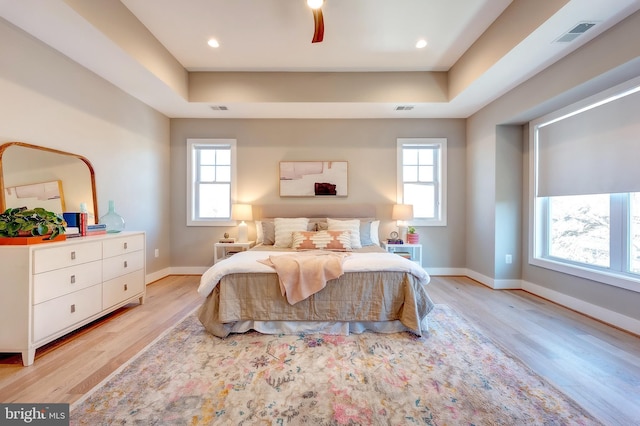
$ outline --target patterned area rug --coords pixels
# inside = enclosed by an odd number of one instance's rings
[[[139,355],[134,360],[100,385],[86,398],[71,406],[71,424],[99,425],[104,424],[182,425],[218,424],[225,425],[416,425],[596,425],[598,421],[514,357],[503,351],[446,305],[437,305],[430,317],[430,335],[419,338],[410,333],[382,334],[366,333],[348,336],[310,335],[263,335],[253,332],[221,339],[206,333],[193,313]]]

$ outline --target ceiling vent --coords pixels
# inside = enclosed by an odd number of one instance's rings
[[[414,106],[412,105],[400,105],[395,107],[395,111],[409,111],[414,109]]]
[[[591,28],[597,24],[594,22],[581,22],[555,40],[557,42],[563,43],[567,43],[572,41],[584,33]]]
[[[228,107],[223,105],[219,105],[215,106],[211,106],[211,109],[215,111],[227,111],[228,109]]]

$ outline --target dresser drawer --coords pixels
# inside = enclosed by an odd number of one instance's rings
[[[125,275],[136,270],[143,269],[144,265],[144,251],[137,251],[135,252],[105,259],[103,261],[103,281],[110,280],[119,276]]]
[[[97,261],[91,262],[33,275],[34,290],[33,295],[33,303],[36,304],[98,284],[102,281],[102,261]]]
[[[33,314],[34,334],[33,340],[36,342],[90,317],[99,313],[102,309],[102,285],[96,285],[91,287],[50,300],[34,306]]]
[[[103,283],[102,291],[103,299],[103,304],[102,309],[106,309],[117,304],[144,291],[144,279],[143,270],[141,269],[136,271],[110,280]]]
[[[107,258],[133,252],[144,249],[144,235],[139,234],[135,235],[121,237],[105,240],[103,248],[103,257]]]
[[[61,247],[57,247],[34,250],[33,254],[34,258],[34,273],[36,274],[48,271],[99,260],[102,258],[102,243],[99,241],[80,244],[66,245]]]

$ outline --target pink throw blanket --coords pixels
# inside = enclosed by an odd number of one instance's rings
[[[323,289],[328,281],[343,276],[343,263],[349,253],[341,253],[312,251],[292,254],[270,256],[266,259],[258,261],[274,268],[278,276],[282,295],[286,297],[288,302],[292,305]]]

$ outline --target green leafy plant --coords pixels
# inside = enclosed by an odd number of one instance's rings
[[[407,233],[410,234],[415,234],[416,232],[416,228],[412,226],[409,226],[407,230]]]
[[[41,208],[28,209],[25,207],[11,208],[5,210],[0,216],[0,236],[4,237],[33,236],[42,236],[49,235],[48,240],[54,239],[65,231],[65,222],[59,215]]]

